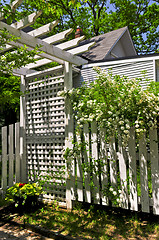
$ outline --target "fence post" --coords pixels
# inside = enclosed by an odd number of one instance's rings
[[[85,197],[85,202],[91,203],[91,196],[90,179],[90,145],[89,140],[90,142],[89,137],[89,127],[88,122],[86,125],[85,123],[83,129],[84,141],[86,145],[86,148],[84,152],[84,162],[89,169],[86,173],[85,176],[85,191],[84,189],[85,195],[84,195]]]
[[[98,146],[97,129],[97,125],[95,121],[94,120],[91,124],[91,137],[92,145],[91,143],[92,153],[92,160],[91,160],[93,164],[93,181],[94,185],[92,193],[93,197],[93,200],[95,204],[100,204],[100,194],[99,177],[99,173],[98,156]]]
[[[8,153],[9,157],[9,184],[8,184],[10,188],[13,184],[13,180],[14,170],[14,154],[13,150],[14,152],[13,147],[14,144],[13,139],[13,129],[14,125],[12,124],[13,125],[9,125],[9,137],[8,141],[9,145],[9,155]]]
[[[152,188],[153,207],[153,213],[158,215],[159,213],[159,159],[158,146],[158,142],[157,129],[151,129],[150,132],[150,154],[151,170]]]
[[[2,189],[2,193],[4,197],[5,193],[5,192],[7,188],[7,127],[5,126],[6,127],[2,127],[2,185],[1,183]]]
[[[135,134],[135,128],[132,127],[130,130],[130,138],[128,142],[128,155],[129,169],[129,173],[130,197],[130,209],[133,210],[138,211],[138,205],[137,188],[137,175],[136,158],[136,151]]]
[[[15,123],[15,180],[16,182],[20,182],[20,123]]]
[[[127,174],[126,159],[125,152],[126,154],[125,147],[123,146],[122,139],[120,132],[119,130],[118,135],[118,147],[119,151],[118,155],[119,161],[119,168],[121,184],[121,191],[122,189],[121,198],[121,207],[127,209],[128,209],[128,198],[127,181]]]
[[[65,101],[65,149],[70,148],[68,149],[73,149],[73,142],[72,144],[74,133],[74,124],[73,120],[72,109],[70,99],[67,98]],[[66,180],[66,199],[67,209],[72,209],[72,200],[74,199],[75,193],[75,165],[73,161],[71,160],[70,166],[68,166],[72,168],[70,169],[67,168],[67,170],[66,175],[67,173]],[[64,77],[64,86],[65,90],[71,90],[73,86],[72,79],[72,64],[67,62],[65,62]],[[68,168],[67,164],[66,162],[66,165]]]
[[[23,76],[21,76],[21,91],[23,95],[20,98],[20,148],[21,166],[21,180],[22,182],[26,182],[27,181],[27,177],[26,160],[26,129],[25,124],[26,114],[26,110],[25,93],[26,88],[25,85],[25,77]]]
[[[147,157],[146,140],[146,134],[143,134],[142,138],[139,139],[139,155],[140,171],[140,175],[141,193],[141,201],[142,211],[144,212],[148,212],[150,211],[149,206],[149,200],[148,183],[148,174]]]

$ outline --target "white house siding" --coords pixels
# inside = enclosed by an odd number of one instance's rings
[[[89,83],[95,80],[97,74],[96,73],[93,69],[93,67],[97,66],[104,70],[112,72],[113,75],[127,76],[130,79],[135,78],[139,78],[141,79],[140,83],[143,88],[145,89],[148,84],[151,81],[155,81],[154,76],[153,59],[140,61],[142,60],[137,58],[134,62],[134,58],[131,62],[131,60],[126,61],[126,60],[123,61],[121,60],[102,63],[98,63],[90,64],[86,66],[83,66],[82,70],[81,71],[81,75],[78,80],[78,82],[76,78],[76,81],[74,85],[76,87],[80,86],[82,82],[86,82],[89,86]],[[149,82],[145,80],[145,79],[149,79]],[[159,77],[159,73],[158,71],[158,75]]]
[[[125,57],[126,55],[124,51],[123,47],[120,40],[119,42],[118,40],[118,42],[112,50],[111,53],[118,57]]]
[[[159,60],[157,60],[156,63],[156,81],[159,82]]]

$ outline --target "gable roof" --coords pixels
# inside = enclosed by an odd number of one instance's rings
[[[111,50],[113,49],[125,33],[127,34],[127,36],[129,43],[129,48],[131,45],[131,51],[130,55],[136,55],[136,51],[133,44],[129,31],[127,27],[124,27],[119,29],[100,35],[87,40],[82,41],[81,44],[81,45],[89,43],[95,41],[96,43],[92,48],[91,46],[90,50],[80,55],[90,61],[100,61],[106,59]]]

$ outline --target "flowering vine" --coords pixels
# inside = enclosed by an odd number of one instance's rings
[[[159,94],[154,87],[154,85],[151,89],[143,90],[139,83],[139,81],[135,79],[129,79],[126,77],[114,76],[110,73],[107,73],[98,68],[93,69],[98,73],[96,80],[88,86],[85,84],[79,88],[61,92],[59,94],[65,97],[70,97],[78,126],[82,128],[84,123],[89,123],[93,121],[97,122],[99,127],[104,127],[106,131],[106,136],[108,140],[110,136],[114,135],[117,130],[119,130],[122,136],[124,144],[128,141],[129,137],[129,130],[132,126],[135,127],[138,136],[142,135],[147,129],[152,128],[156,128],[159,109]],[[154,94],[153,89],[155,89],[155,93]]]

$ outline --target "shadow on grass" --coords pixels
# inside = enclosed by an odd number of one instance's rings
[[[154,239],[159,239],[158,228],[159,221],[159,217],[150,214],[146,214],[136,213],[126,210],[119,209],[113,209],[108,207],[94,206],[85,206],[75,207],[73,211],[68,211],[65,209],[61,209],[52,205],[45,205],[35,209],[35,208],[28,212],[25,208],[19,212],[12,206],[3,209],[3,215],[1,210],[0,213],[2,218],[15,219],[24,223],[34,224],[50,230],[57,231],[65,235],[70,235],[78,239],[128,239],[132,238],[137,239],[150,239],[150,236],[153,235]]]

